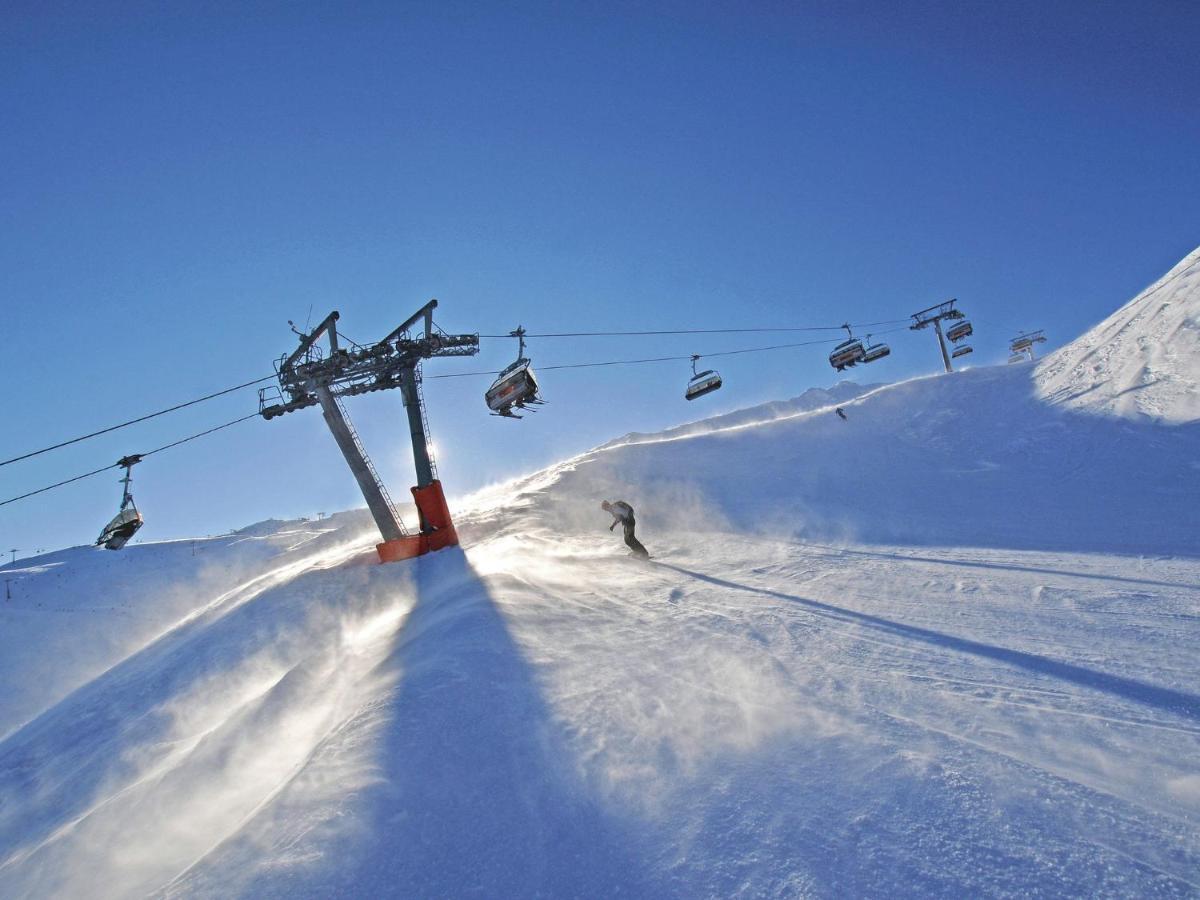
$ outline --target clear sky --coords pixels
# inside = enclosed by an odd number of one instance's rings
[[[1190,2],[819,3],[442,3],[6,3],[0,10],[0,373],[5,387],[0,452],[2,459],[262,375],[296,342],[288,327],[339,309],[343,331],[360,342],[380,338],[432,296],[439,298],[438,322],[449,332],[559,331],[800,326],[896,319],[955,296],[976,326],[974,364],[1003,362],[1007,340],[1020,328],[1046,328],[1052,349],[1102,319],[1200,243],[1199,6]],[[482,397],[488,378],[428,379],[425,390],[444,483],[451,496],[533,469],[631,430],[645,431],[834,383],[822,346],[716,359],[726,388],[692,404],[683,401],[687,362],[544,373],[545,410],[518,423],[487,416]],[[217,533],[272,516],[291,518],[363,503],[316,409],[268,422],[254,420],[156,456],[134,469],[146,540]],[[252,389],[0,470],[0,500],[75,475],[256,410]],[[118,505],[115,471],[0,508],[0,549],[32,550],[91,542]],[[805,339],[801,334],[531,340],[534,365],[722,351]],[[349,409],[394,497],[405,497],[414,473],[398,394],[352,399]],[[891,333],[892,357],[851,373],[859,381],[889,381],[933,371],[941,364],[929,333]],[[429,363],[426,375],[500,368],[515,356],[515,341],[485,340],[478,359]]]

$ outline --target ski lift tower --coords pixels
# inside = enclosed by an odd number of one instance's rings
[[[1048,339],[1044,336],[1044,329],[1030,332],[1024,332],[1013,339],[1010,343],[1010,352],[1015,355],[1018,355],[1027,353],[1030,361],[1035,360],[1034,344],[1044,342]]]
[[[437,301],[433,299],[383,339],[366,347],[351,343],[351,349],[339,346],[336,324],[340,313],[333,311],[309,334],[298,333],[300,347],[276,362],[280,388],[260,389],[260,413],[266,420],[310,406],[318,405],[362,492],[383,540],[376,548],[382,562],[403,560],[459,543],[430,450],[425,408],[421,388],[420,363],[429,358],[470,356],[479,352],[478,334],[447,335],[432,322]],[[419,516],[419,533],[409,533],[363,447],[343,405],[341,398],[399,387],[407,413],[417,479],[412,491]],[[328,354],[323,353],[317,341],[327,334]]]
[[[944,336],[940,324],[942,320],[954,320],[964,318],[964,313],[955,308],[956,298],[921,311],[912,315],[915,324],[910,326],[910,330],[921,330],[932,324],[936,333],[946,374],[952,372],[951,358],[947,351]]]

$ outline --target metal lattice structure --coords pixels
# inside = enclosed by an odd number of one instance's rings
[[[478,334],[447,334],[433,323],[433,313],[438,301],[432,300],[380,341],[370,345],[341,346],[336,326],[340,313],[333,311],[309,334],[298,332],[300,345],[276,363],[279,387],[260,390],[260,414],[267,420],[318,404],[361,490],[384,540],[377,548],[383,561],[404,559],[458,543],[431,454],[425,407],[420,385],[420,363],[429,358],[470,356],[479,352]],[[420,518],[419,534],[410,534],[371,462],[341,402],[346,397],[399,387],[407,413],[418,484],[412,490]],[[317,342],[327,336],[328,350],[324,352]]]
[[[965,314],[955,307],[957,299],[952,299],[912,314],[914,322],[910,327],[911,330],[921,330],[932,325],[936,333],[946,373],[952,372],[951,357],[947,350],[941,324],[942,320],[956,320],[965,318]]]
[[[1035,360],[1034,343],[1044,343],[1047,339],[1044,335],[1043,330],[1028,332],[1023,332],[1010,341],[1010,352],[1015,356],[1027,354],[1030,361]]]

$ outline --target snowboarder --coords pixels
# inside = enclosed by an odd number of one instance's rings
[[[633,509],[628,503],[619,500],[611,503],[606,500],[601,502],[601,508],[610,513],[614,517],[609,530],[613,530],[618,522],[622,524],[625,544],[631,549],[632,555],[644,559],[649,558],[648,550],[635,538],[635,527],[636,523]]]
[[[841,407],[837,407],[835,410],[836,414],[843,420],[848,420],[848,418]]]

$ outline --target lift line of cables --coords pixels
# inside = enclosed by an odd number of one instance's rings
[[[219,425],[162,446],[150,451],[135,455],[139,460],[213,433],[260,416],[256,412],[249,415]],[[0,501],[0,506],[6,505],[110,470],[123,467],[123,463],[118,462],[15,497]]]
[[[563,338],[609,336],[657,336],[711,334],[796,332],[840,331],[846,326],[816,326],[794,327],[706,329],[666,330],[626,331],[602,331],[555,333],[525,333],[526,338]],[[862,328],[908,323],[908,319],[867,323],[853,323],[851,327]],[[480,334],[479,338],[503,338],[512,337],[511,333],[505,334]]]
[[[270,375],[225,389],[114,425],[5,460],[0,461],[0,467],[27,459],[99,436],[179,410],[249,387],[274,379],[277,375]]]
[[[546,371],[643,364],[673,361],[694,361],[701,358],[735,355],[788,349],[832,343],[835,339],[820,339],[811,341],[799,342],[683,356],[669,356],[633,359],[624,359],[555,365],[540,367]],[[249,387],[274,379],[277,375],[271,375],[228,388],[152,413],[7,460],[0,461],[0,467],[98,436]],[[542,337],[608,336],[680,334],[701,334],[763,332],[787,332],[825,330],[816,328],[776,328],[772,329],[722,329],[658,332],[602,332],[536,335]],[[123,463],[117,462],[14,497],[0,501],[3,506],[121,467]],[[260,416],[256,412],[205,430],[136,456],[141,459],[225,429]],[[424,376],[428,378],[452,378],[490,376],[495,374],[491,371],[475,371]],[[861,328],[907,320],[895,320],[891,322],[868,323]],[[510,337],[511,333],[502,336],[486,335],[480,337]],[[892,329],[882,334],[906,329]]]
[[[0,461],[2,467],[84,441],[250,387],[275,379],[278,375],[272,374],[224,389],[101,429]],[[526,336],[542,338],[637,336],[659,336],[678,335],[839,331],[843,326],[809,326],[804,327],[748,328],[586,332],[530,334]],[[542,367],[547,370],[671,361],[692,358],[675,356],[641,360],[624,360],[596,363]],[[810,345],[806,343],[702,355],[715,356]],[[885,322],[865,323],[853,326],[861,328],[897,324],[908,320],[890,320]],[[494,373],[458,373],[428,377],[462,377]],[[481,339],[510,338],[512,334],[480,335]]]
[[[834,338],[792,343],[691,355],[631,359],[539,366],[540,371],[545,371],[653,363],[671,361],[687,361],[696,359],[770,351],[834,343],[838,339]],[[471,372],[451,373],[423,376],[428,379],[471,377],[496,374],[492,371],[473,371]],[[902,329],[893,329],[878,333],[885,334]],[[548,335],[525,335],[530,336],[546,337]]]

